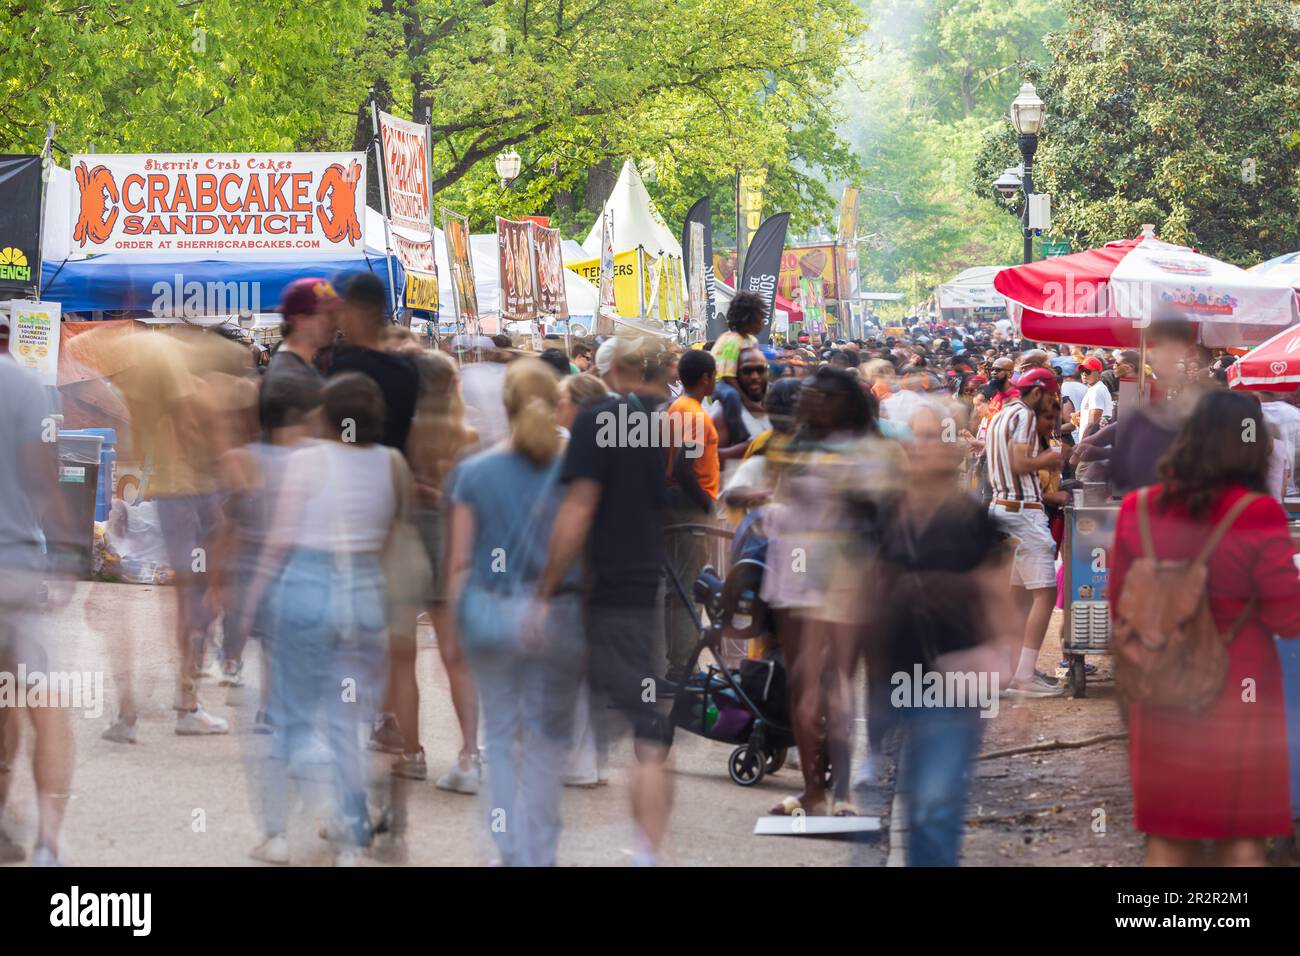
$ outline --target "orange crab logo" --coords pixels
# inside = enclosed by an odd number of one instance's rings
[[[84,248],[87,240],[97,244],[106,242],[110,237],[119,212],[117,205],[120,198],[117,185],[110,170],[102,164],[89,171],[84,161],[79,164],[75,172],[80,191],[79,215],[72,238]]]
[[[324,234],[331,242],[340,242],[346,237],[351,245],[361,238],[362,232],[356,213],[355,201],[357,188],[361,180],[362,165],[354,159],[345,170],[341,164],[331,164],[324,172],[316,192],[316,198],[319,203],[316,212]]]

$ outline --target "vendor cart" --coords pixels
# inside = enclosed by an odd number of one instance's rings
[[[1090,655],[1109,654],[1111,626],[1108,584],[1110,551],[1119,510],[1117,501],[1089,505],[1080,490],[1064,510],[1064,529],[1061,545],[1063,572],[1062,584],[1064,613],[1061,635],[1063,655],[1070,662],[1068,685],[1074,697],[1086,697],[1085,658]]]

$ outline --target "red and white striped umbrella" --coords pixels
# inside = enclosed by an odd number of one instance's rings
[[[1300,327],[1292,327],[1285,330],[1242,356],[1227,370],[1228,387],[1235,389],[1290,392],[1300,388]]]
[[[1147,236],[1109,243],[1100,248],[1004,269],[994,277],[994,287],[1019,310],[1022,337],[1035,340],[1112,347],[1134,347],[1140,343],[1142,331],[1153,321],[1184,318],[1198,325],[1200,342],[1209,347],[1257,345],[1300,320],[1296,293],[1285,280],[1247,270]]]

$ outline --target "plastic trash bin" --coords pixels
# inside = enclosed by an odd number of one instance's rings
[[[95,521],[103,521],[107,520],[111,507],[116,478],[115,468],[116,458],[116,431],[112,428],[88,428],[62,431],[60,435],[97,435],[103,439],[99,460],[99,466],[95,512]]]
[[[93,570],[94,527],[99,480],[99,472],[103,440],[102,436],[61,432],[58,436],[59,480],[59,493],[63,503],[62,515],[48,519],[45,534],[48,545],[55,546],[66,544],[75,547],[83,576],[89,576]]]

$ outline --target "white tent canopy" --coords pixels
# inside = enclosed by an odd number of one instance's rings
[[[994,289],[993,278],[1004,267],[998,266],[978,266],[964,270],[952,279],[940,285],[937,291],[937,303],[940,309],[962,309],[1005,308],[1006,300]]]
[[[613,210],[613,246],[616,253],[642,247],[652,255],[668,254],[680,259],[683,254],[680,242],[655,207],[641,177],[632,161],[626,160],[616,183],[604,207],[605,211]],[[587,258],[599,258],[601,251],[603,214],[593,226],[582,246]]]

